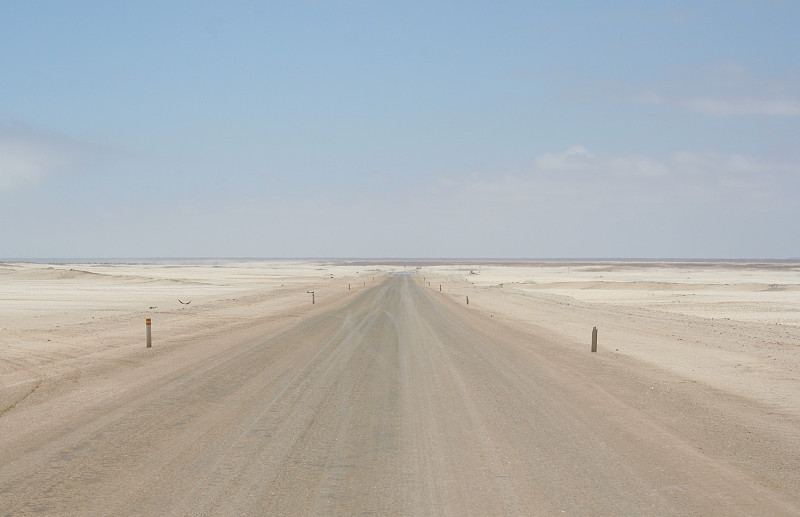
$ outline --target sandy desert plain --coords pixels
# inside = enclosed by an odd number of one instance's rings
[[[800,515],[800,264],[788,262],[608,262],[263,261],[74,264],[0,263],[0,514],[307,514],[509,515],[590,514],[669,515],[689,514]],[[473,330],[451,343],[424,314],[437,312],[444,320]],[[398,377],[369,377],[383,363],[391,363]],[[258,431],[270,454],[243,442]],[[145,349],[145,318],[152,318],[153,348]],[[189,385],[219,375],[219,384],[202,385],[190,398]],[[598,327],[599,353],[589,353],[592,327]],[[262,410],[232,408],[248,400],[261,401]],[[391,350],[375,349],[384,338],[393,342]],[[234,376],[252,366],[248,379]],[[214,451],[192,463],[200,450]],[[311,329],[289,340],[298,327]],[[330,344],[340,334],[345,345]]]

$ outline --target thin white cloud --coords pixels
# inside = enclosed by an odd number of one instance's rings
[[[86,146],[61,135],[40,131],[19,123],[15,123],[8,125],[0,124],[0,191],[8,190],[25,185],[36,184],[47,177],[73,168],[84,160],[87,153]]]
[[[760,160],[740,154],[729,154],[710,152],[701,153],[685,151],[673,154],[669,163],[669,167],[673,173],[695,174],[719,176],[732,176],[764,177],[773,174],[795,174],[800,172],[800,168],[792,163],[783,163]]]
[[[762,77],[752,74],[742,63],[731,61],[710,63],[700,70],[692,70],[674,86],[676,91],[671,93],[669,86],[643,91],[631,97],[634,102],[655,105],[663,105],[681,108],[708,115],[722,117],[755,116],[788,117],[800,116],[800,85],[795,77]]]
[[[607,175],[633,177],[631,176],[651,177],[664,175],[667,169],[663,164],[649,157],[632,155],[628,156],[606,157],[599,156],[592,152],[582,145],[573,145],[563,152],[555,153],[546,153],[534,159],[533,164],[530,170],[535,173],[555,173],[564,171],[581,172],[598,176]]]
[[[791,117],[800,116],[800,100],[788,98],[719,98],[711,97],[671,98],[657,92],[650,91],[634,96],[634,101],[654,105],[667,105],[684,108],[699,113],[715,116],[727,117],[744,116],[762,116]]]
[[[487,194],[497,198],[499,207],[503,205],[503,200],[518,201],[535,198],[551,207],[566,206],[572,203],[568,199],[577,199],[594,192],[613,204],[634,206],[640,200],[666,200],[683,199],[693,204],[712,191],[716,195],[734,195],[743,201],[761,202],[771,196],[776,200],[785,200],[796,195],[792,178],[800,177],[800,166],[790,162],[770,161],[733,153],[682,151],[663,159],[642,155],[605,156],[596,154],[583,146],[575,145],[563,152],[541,154],[521,171],[499,175],[482,175],[477,177],[438,183],[441,192],[473,191]]]
[[[686,151],[663,158],[644,155],[603,155],[578,144],[560,152],[549,152],[532,159],[527,167],[501,174],[480,174],[468,177],[429,180],[430,189],[415,187],[378,202],[370,196],[370,208],[353,208],[354,213],[370,213],[371,221],[382,221],[386,228],[393,216],[415,231],[412,242],[426,242],[438,254],[485,256],[657,256],[686,257],[789,256],[796,251],[782,237],[797,227],[796,182],[800,168],[790,163],[773,162],[740,154]],[[353,219],[349,231],[366,224]],[[750,235],[751,228],[761,228],[756,235]]]
[[[705,98],[694,98],[676,101],[676,104],[690,109],[697,112],[718,116],[770,116],[789,117],[800,116],[800,101],[791,99],[761,99],[751,98],[729,99]]]
[[[608,167],[617,175],[623,176],[646,177],[655,177],[662,176],[668,173],[669,168],[664,164],[654,159],[644,156],[633,156],[631,157],[624,157],[614,158],[608,161]]]
[[[93,203],[90,210],[76,210],[70,205],[55,203],[73,225],[92,229],[77,233],[66,231],[50,209],[29,211],[22,228],[4,229],[7,241],[19,241],[25,252],[9,252],[12,256],[51,255],[141,256],[143,249],[157,256],[377,256],[574,257],[796,257],[796,243],[787,237],[800,231],[797,201],[800,167],[790,162],[774,162],[742,154],[686,151],[662,158],[642,154],[610,155],[577,144],[563,151],[544,153],[531,159],[527,167],[495,174],[421,178],[389,190],[372,186],[369,192],[323,192],[286,195],[268,191],[239,191],[239,195],[211,200],[123,197]],[[30,195],[30,209],[52,204],[52,200]],[[35,243],[27,244],[20,235],[36,235]],[[146,244],[130,237],[148,235]]]
[[[549,171],[576,170],[583,170],[592,167],[596,160],[596,156],[581,145],[573,145],[564,152],[556,153],[546,153],[539,157],[535,161],[535,166],[542,170]]]

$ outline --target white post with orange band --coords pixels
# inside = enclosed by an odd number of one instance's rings
[[[151,336],[151,318],[146,318],[146,346],[147,348],[151,348],[152,343]]]

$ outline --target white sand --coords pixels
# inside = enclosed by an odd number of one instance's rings
[[[800,326],[797,319],[798,269],[784,266],[631,264],[447,265],[372,264],[281,261],[143,265],[70,265],[0,264],[0,508],[12,513],[113,514],[153,513],[306,514],[337,508],[346,513],[406,507],[421,515],[443,507],[457,514],[490,514],[500,507],[512,512],[631,514],[653,507],[680,514],[797,514],[800,464]],[[600,353],[589,353],[591,329],[596,324],[600,332]],[[153,348],[145,349],[145,317],[153,318]],[[388,270],[416,272],[381,285]]]
[[[144,347],[145,318],[152,318],[155,347],[216,332],[227,326],[252,326],[262,318],[289,318],[310,306],[309,290],[314,290],[318,307],[349,294],[381,274],[394,270],[417,271],[437,291],[441,283],[444,294],[463,301],[470,296],[470,310],[485,311],[512,324],[543,329],[572,346],[588,349],[592,326],[599,327],[600,354],[619,354],[662,367],[688,380],[773,405],[778,410],[800,412],[800,266],[785,264],[573,264],[501,265],[493,264],[404,266],[400,263],[368,265],[313,261],[222,262],[218,263],[141,265],[117,264],[46,265],[10,263],[0,264],[0,412],[11,407],[47,379],[76,374],[110,360],[119,361]]]
[[[758,264],[699,264],[637,263],[581,264],[552,263],[539,265],[512,266],[483,264],[423,267],[420,272],[436,291],[441,283],[444,292],[464,302],[470,296],[470,307],[491,312],[494,316],[544,328],[579,347],[589,349],[593,325],[599,328],[599,353],[626,355],[667,369],[686,379],[773,405],[775,409],[800,414],[800,265],[780,263]]]
[[[0,415],[45,385],[56,386],[66,378],[79,378],[82,372],[103,367],[110,362],[126,361],[145,348],[145,318],[151,318],[154,347],[163,347],[216,333],[221,329],[252,326],[267,318],[290,318],[297,312],[311,306],[310,290],[315,291],[316,307],[324,307],[326,303],[349,293],[347,284],[352,284],[353,292],[389,268],[372,266],[354,266],[309,261],[223,262],[216,264],[62,264],[0,263]]]

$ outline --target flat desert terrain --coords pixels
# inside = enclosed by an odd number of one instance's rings
[[[799,515],[800,504],[800,263],[626,262],[475,263],[316,261],[197,261],[193,263],[127,264],[60,264],[0,263],[0,515]],[[145,346],[145,318],[152,319],[152,349]],[[598,353],[590,353],[592,327],[598,328]]]

